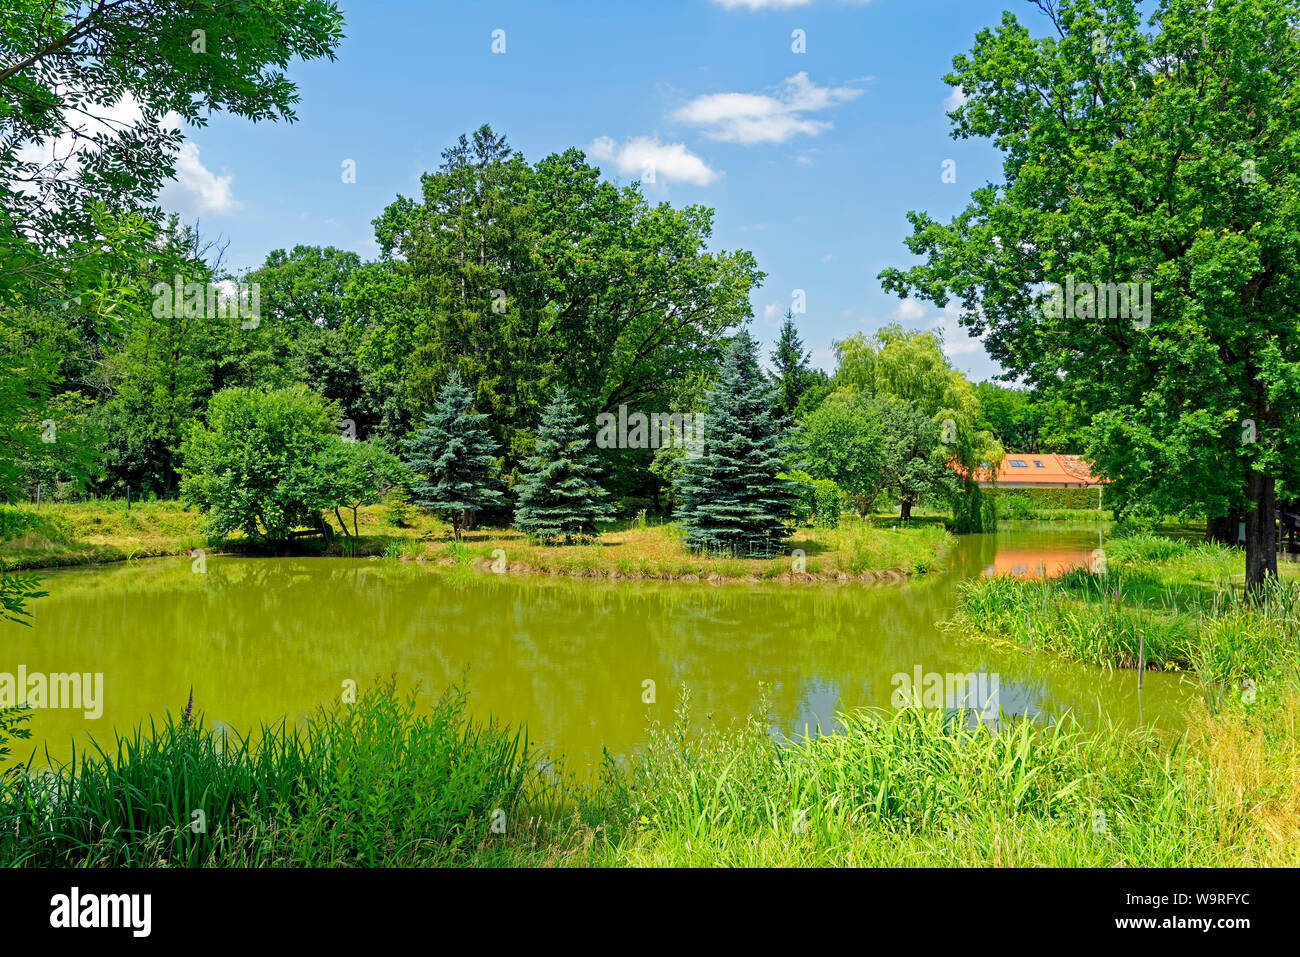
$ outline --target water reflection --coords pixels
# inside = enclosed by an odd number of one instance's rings
[[[683,687],[690,686],[697,722],[728,725],[759,707],[761,683],[768,683],[772,722],[785,733],[833,728],[835,711],[860,706],[890,708],[893,675],[914,671],[998,675],[1002,710],[1012,714],[1056,715],[1070,708],[1083,719],[1178,726],[1185,700],[1196,691],[1172,675],[1149,673],[1140,702],[1133,672],[1108,672],[1014,649],[991,649],[940,631],[934,623],[949,616],[958,579],[979,575],[1011,553],[1018,564],[1053,563],[1057,554],[1087,555],[1094,534],[1051,531],[964,537],[949,570],[900,587],[723,586],[504,577],[468,570],[455,577],[425,566],[368,560],[208,558],[206,575],[194,574],[185,558],[49,573],[33,628],[6,627],[0,647],[0,670],[104,672],[104,718],[87,722],[80,712],[42,710],[33,721],[34,738],[60,759],[89,732],[101,739],[163,709],[180,710],[192,684],[198,709],[237,730],[285,716],[292,722],[341,692],[344,681],[394,676],[432,696],[467,674],[474,711],[512,722],[528,721],[531,736],[577,768],[599,759],[602,746],[623,754],[641,744],[648,719],[670,721]],[[655,703],[642,703],[645,681],[654,681]]]

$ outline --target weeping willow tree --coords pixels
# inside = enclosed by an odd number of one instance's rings
[[[995,511],[972,477],[981,470],[996,466],[1004,453],[993,433],[978,428],[980,405],[973,385],[946,360],[941,339],[930,331],[905,330],[898,324],[889,324],[869,338],[859,333],[835,344],[839,365],[836,375],[836,386],[865,393],[876,398],[887,437],[886,473],[881,485],[896,493],[902,520],[909,520],[912,507],[924,497],[946,497],[952,509],[955,532],[992,531],[996,526]]]

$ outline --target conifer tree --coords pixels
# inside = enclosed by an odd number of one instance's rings
[[[497,476],[496,444],[485,425],[486,416],[471,411],[472,394],[454,373],[439,394],[434,409],[425,414],[425,426],[403,443],[410,468],[416,478],[411,487],[411,501],[442,516],[451,522],[456,539],[460,541],[462,528],[472,519],[472,514],[501,500],[503,484]]]
[[[687,548],[724,550],[733,554],[770,554],[781,549],[781,541],[793,531],[785,522],[798,508],[799,489],[794,482],[776,477],[792,467],[785,461],[796,449],[780,419],[775,391],[758,366],[756,341],[745,331],[736,336],[721,369],[718,383],[706,398],[702,449],[692,451],[675,483],[678,525],[686,529]]]
[[[774,376],[777,389],[779,406],[788,419],[793,419],[799,400],[812,382],[813,378],[809,362],[810,353],[806,352],[796,327],[792,310],[788,309],[780,333],[780,337],[771,357],[774,367]]]
[[[517,487],[518,501],[513,524],[517,529],[548,542],[568,542],[595,537],[598,533],[597,524],[612,521],[610,505],[603,501],[607,493],[597,482],[598,469],[588,426],[565,391],[557,386],[547,407],[535,446],[536,454],[522,462],[524,476]]]

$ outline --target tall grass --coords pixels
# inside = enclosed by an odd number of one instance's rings
[[[1270,581],[1258,598],[1250,598],[1230,579],[1240,555],[1221,546],[1197,545],[1143,534],[1108,544],[1106,570],[1074,569],[1054,580],[1030,580],[1002,577],[968,581],[959,584],[957,615],[950,627],[1017,644],[1050,650],[1091,664],[1124,668],[1147,667],[1195,671],[1212,696],[1231,684],[1268,676],[1300,650],[1300,582],[1293,578]]]
[[[1068,715],[1049,725],[1001,715],[995,730],[934,709],[839,714],[836,733],[787,741],[772,736],[762,713],[737,730],[693,732],[688,697],[670,726],[652,725],[646,746],[624,761],[608,756],[599,782],[583,789],[536,770],[536,759],[519,732],[471,722],[463,714],[464,696],[454,690],[427,713],[388,686],[316,715],[302,730],[264,729],[261,741],[216,738],[198,723],[171,722],[119,741],[116,753],[83,757],[54,776],[11,773],[0,787],[0,863],[7,865],[300,865],[355,866],[546,864],[624,866],[1209,866],[1296,863],[1300,856],[1300,771],[1295,760],[1300,687],[1218,717],[1198,714],[1188,737],[1172,740],[1152,730],[1083,729]],[[206,830],[193,833],[194,810],[205,811]]]
[[[645,752],[626,769],[608,762],[600,806],[587,809],[591,819],[620,824],[595,854],[602,864],[759,866],[952,865],[1160,866],[1237,863],[1262,852],[1262,840],[1241,803],[1208,788],[1202,757],[1149,731],[1084,730],[1068,717],[1047,727],[1021,720],[1005,721],[998,733],[935,711],[906,710],[890,715],[864,711],[838,715],[838,732],[781,745],[758,720],[740,732],[689,735],[683,713],[674,728],[655,728]]]
[[[415,693],[401,694],[387,683],[365,693],[355,702],[319,710],[302,728],[263,727],[256,738],[214,733],[199,720],[171,720],[118,737],[108,749],[97,747],[49,773],[15,770],[0,780],[0,861],[7,865],[68,866],[137,866],[205,864],[363,866],[453,862],[490,844],[494,819],[508,824],[534,774],[534,760],[524,733],[467,718],[464,693],[453,688],[430,709],[419,708]]]

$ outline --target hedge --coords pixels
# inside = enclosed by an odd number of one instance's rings
[[[1022,489],[990,488],[985,490],[987,494],[995,498],[999,504],[1009,506],[1017,499],[1030,508],[1038,510],[1065,509],[1071,510],[1096,509],[1098,504],[1098,491],[1096,487],[1090,488],[1044,488]]]

